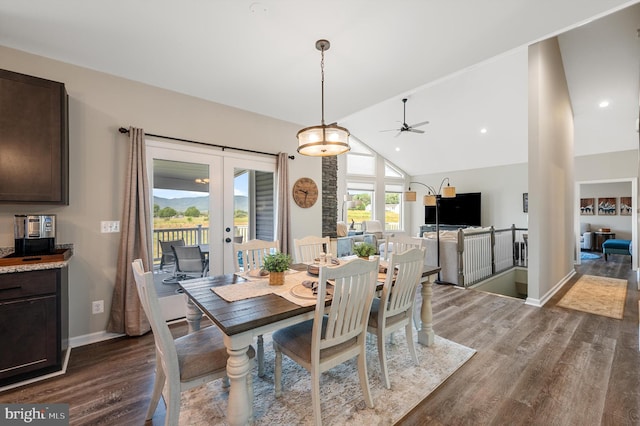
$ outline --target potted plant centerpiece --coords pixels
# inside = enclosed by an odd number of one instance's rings
[[[376,247],[372,244],[365,242],[353,246],[353,250],[354,252],[358,257],[369,260],[369,256],[377,254],[376,253]]]
[[[289,254],[277,252],[265,256],[263,260],[263,269],[269,272],[269,285],[284,285],[284,273],[288,270],[292,260]]]

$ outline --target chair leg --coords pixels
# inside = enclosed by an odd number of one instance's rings
[[[282,394],[282,385],[281,381],[282,371],[282,353],[276,345],[274,345],[275,354],[274,371],[274,378],[275,396],[279,398]]]
[[[257,348],[258,370],[258,377],[263,377],[265,373],[264,370],[264,348],[263,335],[259,335],[257,338]]]
[[[313,411],[314,423],[317,426],[322,426],[321,414],[320,393],[320,373],[316,366],[312,366],[310,373],[311,375],[311,391]]]
[[[388,389],[390,389],[390,383],[387,366],[386,359],[386,352],[384,336],[384,330],[381,328],[377,328],[377,341],[379,360],[380,367],[383,385]]]
[[[178,425],[179,421],[181,391],[179,382],[176,386],[171,386],[171,383],[170,383],[167,390],[167,394],[165,400],[166,408],[165,425]]]
[[[416,365],[419,365],[419,360],[418,362],[417,354],[415,350],[415,346],[412,331],[412,327],[410,322],[408,322],[405,327],[406,334],[406,338],[409,351],[413,360]]]
[[[358,368],[360,383],[364,397],[367,407],[371,408],[375,407],[373,401],[370,391],[367,372],[366,359],[366,349],[364,343],[362,341],[360,352],[358,356]]]
[[[150,420],[155,412],[158,403],[163,390],[166,379],[166,377],[160,363],[160,361],[156,355],[156,368],[154,385],[150,402],[146,416],[146,420]]]

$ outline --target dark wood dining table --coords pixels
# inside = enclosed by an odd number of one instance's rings
[[[224,300],[215,293],[211,288],[233,284],[240,284],[248,281],[234,273],[180,281],[179,285],[187,296],[187,312],[186,317],[190,332],[199,329],[203,312],[224,334],[224,340],[229,356],[227,363],[227,373],[230,383],[227,417],[229,425],[244,425],[250,422],[253,402],[248,391],[246,377],[250,372],[250,361],[247,355],[247,349],[252,343],[255,337],[313,318],[315,306],[300,306],[280,296],[272,294],[231,302]],[[441,267],[425,265],[422,276],[420,319],[418,334],[418,342],[429,347],[434,341],[435,337],[432,326],[432,311],[431,306],[432,284]],[[305,271],[308,265],[295,265],[291,268]]]

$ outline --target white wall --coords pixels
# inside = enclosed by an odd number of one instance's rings
[[[0,68],[65,83],[69,95],[70,175],[70,206],[14,205],[0,205],[0,247],[14,247],[13,215],[19,213],[55,213],[58,217],[58,243],[74,243],[75,253],[69,264],[70,338],[105,331],[115,278],[118,246],[120,234],[100,234],[99,229],[100,220],[120,220],[121,216],[128,137],[118,133],[118,127],[142,127],[146,132],[276,153],[282,151],[297,155],[290,163],[290,184],[302,176],[309,176],[321,184],[321,159],[298,156],[296,134],[301,126],[225,106],[37,56],[0,46]],[[292,233],[295,238],[321,232],[321,201],[309,209],[301,209],[292,202]],[[91,315],[91,301],[105,299],[105,315]]]
[[[528,168],[527,163],[502,166],[450,172],[444,174],[426,174],[412,177],[411,181],[417,181],[437,188],[444,177],[449,177],[451,185],[456,187],[456,193],[481,192],[481,216],[482,226],[493,226],[497,229],[507,228],[514,224],[520,228],[527,228],[527,214],[523,212],[522,195],[528,191]],[[412,220],[409,230],[413,236],[417,233],[420,225],[424,223],[424,207],[422,203],[422,196],[426,194],[426,188],[416,185],[411,189],[417,191],[417,203],[406,203],[410,211]]]
[[[573,119],[570,100],[557,38],[552,38],[529,47],[529,266],[529,295],[526,303],[543,305],[557,287],[573,274],[573,256],[575,244],[573,219],[574,205]]]

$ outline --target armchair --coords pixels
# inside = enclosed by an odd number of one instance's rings
[[[593,250],[593,232],[591,232],[590,223],[580,223],[580,246],[581,250]]]
[[[386,246],[386,239],[395,234],[385,231],[380,221],[378,220],[371,220],[367,221],[362,221],[362,227],[365,236],[369,234],[375,236],[375,244],[377,248],[377,253],[380,253],[380,248],[384,249],[384,246]]]

